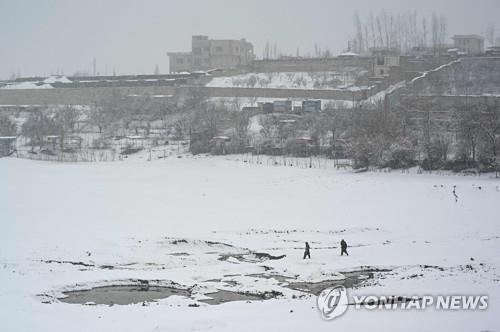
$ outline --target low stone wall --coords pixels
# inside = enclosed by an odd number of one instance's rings
[[[364,100],[374,92],[370,90],[349,91],[341,90],[315,90],[293,89],[249,88],[198,87],[185,86],[181,87],[159,86],[150,86],[148,87],[102,87],[39,89],[27,90],[4,90],[0,89],[0,105],[47,105],[54,104],[77,105],[90,105],[113,96],[148,95],[172,95],[176,94],[185,95],[194,89],[198,89],[200,92],[209,97],[240,97],[253,98],[257,97],[266,98],[294,98],[357,101]]]
[[[374,57],[358,57],[350,58],[336,57],[334,58],[290,59],[264,60],[256,60],[251,63],[249,67],[252,72],[288,72],[286,71],[294,72],[303,71],[308,72],[344,70],[349,67],[361,68],[370,72],[373,72],[374,64]]]

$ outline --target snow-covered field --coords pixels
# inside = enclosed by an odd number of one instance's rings
[[[215,77],[206,85],[210,87],[235,87],[258,88],[274,88],[297,89],[341,89],[358,90],[361,88],[354,86],[355,74],[351,72],[340,73],[331,71],[332,72],[281,72],[259,73],[251,73],[225,77]]]
[[[398,331],[484,331],[497,329],[500,297],[500,226],[498,215],[500,199],[500,181],[489,175],[469,177],[453,175],[409,174],[399,172],[354,174],[350,171],[330,168],[313,169],[242,162],[241,158],[211,157],[192,157],[184,155],[150,162],[137,158],[111,163],[63,164],[4,158],[0,160],[0,297],[2,305],[0,315],[1,331],[286,331],[381,330]],[[329,322],[322,320],[316,307],[316,297],[283,287],[278,275],[301,281],[317,281],[343,278],[341,272],[356,270],[363,266],[389,269],[353,292],[395,295],[458,294],[489,294],[488,311],[349,311],[341,317]],[[171,281],[193,289],[192,298],[172,297],[155,302],[120,306],[66,304],[58,300],[63,291],[88,288],[97,285],[123,284],[137,279]],[[216,289],[256,292],[277,290],[284,294],[272,300],[208,305],[198,301]],[[340,257],[338,246],[342,237],[349,243],[350,257]],[[287,256],[278,260],[255,259],[254,252]],[[302,260],[304,241],[311,243],[311,260]]]

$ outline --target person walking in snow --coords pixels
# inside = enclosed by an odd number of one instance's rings
[[[340,245],[341,243],[341,256],[345,255],[343,254],[345,253],[348,257],[349,255],[347,251],[347,244],[345,240],[343,239],[342,238]]]
[[[305,250],[304,254],[303,259],[306,259],[306,257],[310,259],[311,258],[310,255],[310,247],[308,242],[305,242]]]

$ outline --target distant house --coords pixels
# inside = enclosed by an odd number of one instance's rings
[[[371,54],[375,57],[374,74],[375,77],[384,77],[389,76],[391,68],[400,66],[400,52],[396,50],[390,49],[371,49]]]
[[[340,58],[349,59],[356,58],[360,56],[358,53],[350,52],[352,51],[349,51],[342,53],[337,56]]]
[[[265,102],[267,103],[259,103],[261,106],[263,113],[269,114],[274,112],[274,104],[269,102]]]
[[[290,100],[277,100],[273,102],[274,108],[274,112],[281,113],[288,113],[292,111],[292,101]]]
[[[0,137],[0,157],[3,157],[11,155],[16,149],[16,143],[17,137],[13,136],[3,136],[5,137]]]
[[[60,149],[65,150],[69,149],[76,150],[81,148],[83,139],[76,135],[59,136],[57,135],[50,135],[43,137],[43,147],[50,150],[54,151]]]
[[[146,142],[146,137],[145,137],[141,135],[129,135],[125,137],[125,144],[129,147],[138,148],[143,148]]]
[[[262,108],[258,106],[243,106],[242,109],[242,111],[251,112],[258,112],[262,110]]]
[[[302,102],[302,111],[305,112],[314,112],[321,111],[321,100],[306,100]]]
[[[454,47],[459,49],[464,52],[470,55],[479,55],[484,53],[484,37],[477,35],[456,35],[452,38],[454,42]]]
[[[491,46],[493,47],[489,47],[485,52],[485,53],[487,56],[496,57],[500,57],[500,46]]]
[[[302,136],[304,137],[299,137],[294,140],[299,144],[304,145],[311,145],[313,142],[312,138],[311,138],[307,136]]]
[[[216,144],[222,144],[230,142],[230,137],[226,136],[217,136],[212,138],[212,142]]]
[[[228,151],[229,143],[231,142],[231,138],[227,136],[215,136],[210,140],[212,153],[219,154],[226,154]]]
[[[60,136],[54,135],[43,136],[43,148],[47,149],[56,150],[59,146],[60,148],[61,141]]]

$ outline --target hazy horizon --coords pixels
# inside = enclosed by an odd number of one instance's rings
[[[422,1],[415,3],[409,1],[381,0],[376,3],[366,0],[342,1],[312,0],[308,2],[294,0],[288,1],[281,0],[271,1],[256,0],[249,2],[223,0],[201,1],[190,0],[148,1],[112,0],[103,2],[92,0],[83,2],[59,0],[33,1],[26,0],[14,1],[0,0],[0,40],[4,46],[0,54],[0,78],[7,79],[14,73],[24,76],[43,76],[60,72],[70,75],[77,71],[92,71],[93,57],[97,62],[97,71],[101,74],[142,74],[153,73],[157,64],[161,73],[168,73],[168,58],[166,53],[170,51],[190,51],[191,35],[204,34],[216,39],[236,39],[245,38],[254,44],[256,55],[260,58],[266,42],[277,43],[282,53],[295,54],[298,48],[302,54],[313,53],[316,45],[322,49],[329,49],[335,54],[347,49],[347,40],[354,36],[353,17],[357,10],[361,17],[384,10],[394,13],[403,13],[414,9],[418,11],[420,17],[429,16],[434,12],[444,15],[448,18],[448,35],[471,33],[485,35],[488,25],[495,24],[496,36],[500,36],[500,23],[498,17],[500,2],[492,0],[480,0],[471,4],[464,0]]]

